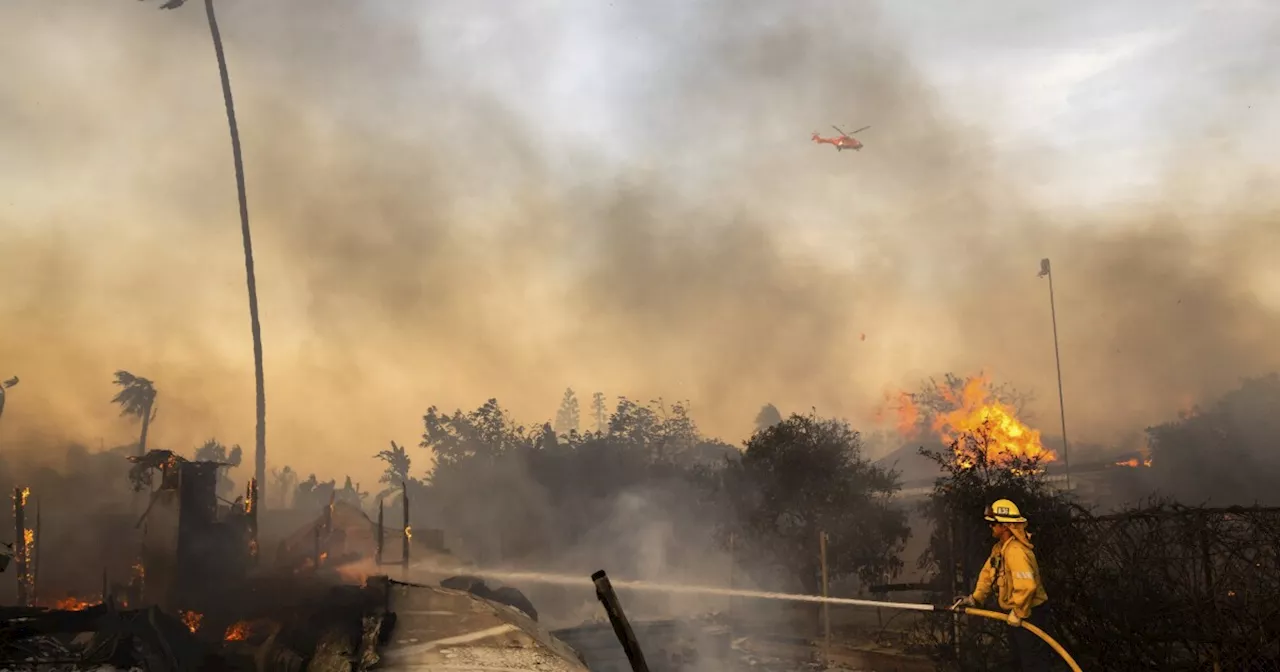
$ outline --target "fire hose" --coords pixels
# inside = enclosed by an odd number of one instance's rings
[[[1019,626],[1034,634],[1051,647],[1074,672],[1082,672],[1082,670],[1066,650],[1052,637],[1036,626],[1026,621],[1022,621]],[[957,611],[972,616],[979,616],[1001,621],[1005,621],[1009,617],[1005,613],[968,607],[955,609]],[[951,609],[941,609],[946,611]]]
[[[982,617],[1007,623],[1008,614],[1001,612],[969,607],[960,607],[958,603],[949,607],[914,603],[899,603],[839,598],[818,598],[818,600],[832,603],[849,604],[860,606],[906,610],[961,613],[969,616]],[[1083,672],[1079,666],[1065,649],[1055,639],[1033,624],[1023,620],[1019,626],[1035,635],[1047,644],[1075,672]]]
[[[815,596],[699,588],[697,592],[777,599],[905,610],[933,612],[948,612],[992,619],[1007,623],[1008,614],[971,607],[961,607],[959,603],[948,607],[929,604],[888,602],[843,598],[827,598]],[[610,620],[635,672],[648,672],[646,661],[618,600],[612,584],[604,571],[600,570],[591,576],[597,590],[597,596],[604,606]],[[1035,635],[1049,646],[1075,672],[1083,672],[1079,666],[1065,649],[1053,638],[1038,627],[1024,620],[1018,625]]]

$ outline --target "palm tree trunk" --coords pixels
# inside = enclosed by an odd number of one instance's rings
[[[147,405],[142,420],[138,454],[138,456],[145,456],[146,452],[146,444],[149,427],[149,423],[152,415],[151,411],[152,409],[150,404]]]
[[[244,251],[255,368],[256,402],[255,475],[259,487],[258,502],[266,502],[266,497],[265,394],[261,337],[251,237],[241,148],[226,60],[215,14],[213,0],[205,0],[206,11],[217,60],[230,131],[240,213]]]

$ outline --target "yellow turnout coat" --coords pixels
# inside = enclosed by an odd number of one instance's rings
[[[994,585],[1000,609],[1007,612],[1012,611],[1021,619],[1029,618],[1033,608],[1046,602],[1048,598],[1041,582],[1037,561],[1029,543],[1024,542],[1015,537],[1011,537],[1006,541],[998,542],[993,546],[992,551],[979,576],[972,597],[979,605],[990,595]]]

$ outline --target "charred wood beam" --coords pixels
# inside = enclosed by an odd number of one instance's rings
[[[256,478],[250,478],[247,488],[245,502],[245,507],[248,520],[250,538],[249,543],[249,550],[251,561],[256,562],[258,558],[259,544],[259,490]]]
[[[15,547],[17,598],[19,606],[29,606],[29,582],[28,547],[26,539],[25,516],[25,503],[29,490],[15,487],[13,495],[15,530]]]
[[[38,599],[38,594],[40,570],[40,557],[41,553],[40,548],[42,544],[41,527],[41,509],[38,494],[36,500],[35,515],[36,517],[34,531],[32,567],[31,574],[31,593],[30,597],[33,601]]]
[[[604,570],[600,570],[593,574],[591,578],[596,588],[597,596],[604,607],[607,615],[630,663],[633,672],[649,672],[645,658],[633,631],[627,619],[615,592]]]
[[[375,564],[380,567],[383,562],[384,539],[385,535],[384,524],[384,502],[380,498],[378,509],[377,524],[375,530],[376,543],[375,552]]]
[[[402,537],[402,560],[405,570],[409,569],[410,559],[410,541],[411,537],[410,518],[410,505],[407,490],[407,483],[402,483],[403,520]]]

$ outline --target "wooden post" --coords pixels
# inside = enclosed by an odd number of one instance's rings
[[[819,533],[820,549],[820,557],[822,580],[822,596],[825,598],[829,597],[829,578],[827,562],[827,535],[824,531]],[[822,615],[824,634],[824,653],[827,664],[830,665],[831,637],[829,611],[829,603],[824,601],[822,605]]]
[[[376,543],[375,554],[375,564],[380,567],[383,563],[384,537],[384,501],[380,498],[378,507],[377,524],[375,530],[375,539]]]
[[[728,550],[729,558],[728,579],[729,589],[734,591],[735,585],[735,567],[736,563],[735,552],[735,532],[730,532],[728,538]],[[733,621],[734,596],[731,594],[728,599],[728,618],[731,629]]]
[[[18,606],[24,607],[29,606],[28,576],[28,551],[25,532],[25,500],[28,493],[25,489],[15,487],[14,492],[15,550],[17,591]]]
[[[403,520],[402,537],[402,560],[404,573],[404,577],[407,581],[410,562],[410,541],[411,537],[410,518],[410,505],[407,490],[407,483],[402,483]]]
[[[40,557],[41,553],[40,548],[42,542],[41,529],[41,508],[38,495],[35,504],[35,512],[36,518],[34,531],[33,552],[33,557],[31,577],[31,599],[33,603],[38,601],[39,591],[38,593],[40,569]]]
[[[314,566],[317,571],[319,571],[321,564],[321,526],[317,525],[314,530]]]
[[[256,477],[250,477],[246,491],[245,504],[250,533],[249,546],[250,559],[252,563],[257,564],[259,553],[259,489]]]

